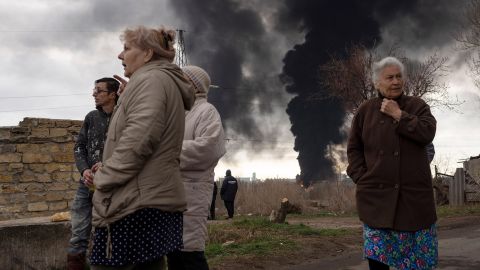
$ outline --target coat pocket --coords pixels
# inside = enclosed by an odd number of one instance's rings
[[[93,195],[92,201],[93,205],[93,206],[100,217],[107,218],[109,217],[109,210],[112,202],[113,192],[103,192],[99,190],[96,190]]]

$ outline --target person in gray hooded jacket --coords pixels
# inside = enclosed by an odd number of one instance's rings
[[[220,116],[214,106],[207,101],[207,96],[210,85],[210,77],[202,68],[195,66],[185,66],[182,70],[195,88],[195,95],[196,99],[194,105],[190,111],[186,112],[184,137],[180,159],[180,169],[186,194],[187,210],[183,215],[184,224],[183,231],[183,242],[184,246],[182,250],[173,252],[167,255],[169,269],[182,270],[209,270],[204,253],[207,236],[207,220],[214,182],[214,169],[220,158],[226,153],[224,133]]]

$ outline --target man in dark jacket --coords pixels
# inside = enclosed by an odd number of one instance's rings
[[[232,176],[230,170],[226,170],[226,175],[223,181],[220,193],[221,195],[221,199],[223,200],[228,213],[228,218],[233,218],[234,214],[234,202],[235,198],[238,188],[238,183],[235,177]]]
[[[92,208],[93,184],[93,174],[91,169],[94,164],[101,161],[103,152],[105,138],[108,127],[110,116],[118,99],[117,92],[119,85],[118,81],[112,78],[103,78],[95,81],[95,87],[92,94],[95,101],[96,109],[88,113],[85,118],[74,147],[74,155],[77,168],[81,175],[79,186],[71,208],[71,215],[72,235],[69,244],[67,259],[67,266],[69,270],[81,270],[85,269],[86,251],[88,247],[91,231]]]

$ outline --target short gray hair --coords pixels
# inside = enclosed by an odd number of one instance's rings
[[[388,66],[397,66],[399,67],[403,77],[405,77],[405,68],[402,62],[396,58],[394,57],[389,56],[384,58],[377,62],[373,63],[372,68],[372,80],[374,84],[377,83],[380,74],[383,69]]]

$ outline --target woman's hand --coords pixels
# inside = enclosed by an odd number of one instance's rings
[[[390,116],[396,120],[397,121],[399,121],[401,117],[402,112],[397,102],[393,100],[384,98],[382,102],[381,108],[380,111]]]
[[[120,76],[115,74],[115,75],[112,76],[120,82],[120,84],[119,88],[117,92],[118,95],[122,94],[128,82],[128,81]]]

